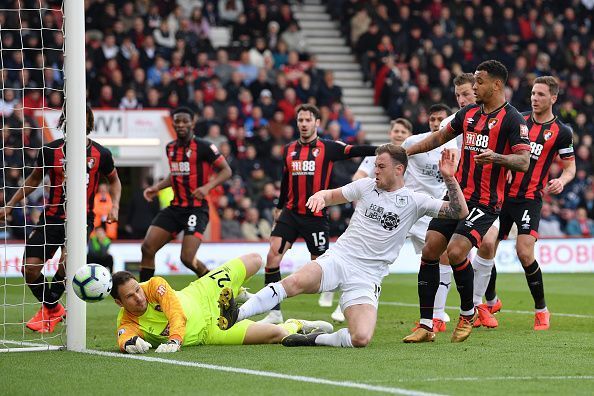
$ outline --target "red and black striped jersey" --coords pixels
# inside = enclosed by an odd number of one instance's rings
[[[166,149],[166,154],[169,162],[170,170],[171,183],[174,195],[171,205],[181,207],[199,207],[207,205],[206,200],[202,200],[195,198],[192,194],[193,191],[207,183],[212,171],[212,166],[224,161],[224,157],[219,152],[215,145],[205,140],[193,136],[188,142],[181,142],[177,139],[167,144]]]
[[[37,168],[43,168],[44,172],[49,178],[49,194],[45,205],[44,212],[45,217],[64,219],[65,215],[64,178],[64,171],[65,147],[63,139],[57,139],[42,148],[37,157]],[[94,196],[97,190],[101,176],[109,177],[115,170],[113,158],[111,152],[100,144],[89,139],[86,155],[87,173],[87,216],[92,219],[93,218]]]
[[[456,176],[467,202],[486,206],[498,211],[503,203],[505,184],[505,167],[495,164],[477,165],[474,160],[475,156],[489,149],[496,153],[504,155],[530,149],[527,126],[523,117],[512,105],[507,102],[496,110],[490,113],[483,113],[482,106],[475,104],[469,105],[458,111],[448,127],[458,135],[463,133],[463,143]]]
[[[522,198],[538,200],[542,199],[542,190],[548,181],[549,177],[549,170],[557,155],[563,160],[572,159],[574,156],[573,143],[573,134],[571,129],[566,125],[562,123],[555,116],[551,121],[544,123],[539,123],[534,120],[530,111],[522,114],[525,119],[529,129],[530,147],[531,156],[529,168],[527,172],[512,172],[512,182],[506,186],[506,196],[517,198]]]
[[[333,167],[334,161],[343,160],[353,157],[351,151],[353,146],[340,142],[316,138],[318,139],[304,145],[298,140],[291,142],[284,147],[283,156],[284,160],[283,173],[281,184],[281,191],[277,208],[286,208],[303,215],[324,216],[326,211],[313,213],[305,206],[307,199],[315,193],[328,188]]]

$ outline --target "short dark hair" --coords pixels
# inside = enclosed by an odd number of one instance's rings
[[[86,134],[88,135],[94,128],[94,115],[92,109],[87,103],[86,108]],[[64,101],[62,114],[61,114],[57,125],[58,129],[62,129],[64,126],[66,119],[66,101]]]
[[[411,122],[405,118],[398,118],[393,120],[392,120],[390,124],[391,125],[391,129],[393,128],[395,124],[399,124],[406,128],[411,134],[413,131],[413,127]]]
[[[443,103],[437,103],[432,105],[431,105],[428,111],[428,115],[435,113],[443,111],[445,112],[447,116],[451,115],[452,111],[449,106],[448,106]]]
[[[458,86],[463,85],[468,83],[469,84],[474,85],[475,79],[473,74],[471,73],[462,73],[454,78],[453,82],[455,86]]]
[[[476,69],[478,71],[483,71],[487,72],[490,76],[500,80],[505,84],[507,81],[508,75],[508,71],[506,67],[500,62],[495,60],[487,60],[478,65]]]
[[[120,299],[119,292],[119,286],[120,286],[126,283],[131,279],[135,279],[134,275],[128,271],[118,271],[112,275],[112,288],[110,292],[111,296],[115,299]]]
[[[384,153],[388,153],[392,159],[393,162],[403,165],[406,171],[408,163],[408,158],[405,149],[399,146],[397,146],[391,143],[387,143],[380,146],[376,149],[376,157]]]
[[[538,77],[534,80],[533,85],[538,83],[543,84],[548,86],[550,91],[551,95],[558,95],[559,91],[559,83],[555,77],[551,76],[542,76]]]
[[[321,114],[319,109],[314,105],[306,103],[298,105],[295,112],[296,116],[297,115],[302,111],[306,111],[311,112],[314,117],[315,121],[321,119]]]
[[[171,112],[171,117],[173,117],[177,114],[188,114],[192,120],[194,117],[194,113],[190,108],[186,107],[178,107]]]

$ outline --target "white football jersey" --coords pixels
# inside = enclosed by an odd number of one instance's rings
[[[342,194],[349,201],[358,201],[354,213],[346,230],[330,248],[328,253],[338,255],[344,260],[346,265],[355,265],[365,272],[383,277],[389,272],[388,268],[397,258],[411,227],[416,223],[418,219],[426,215],[436,217],[444,202],[422,193],[415,192],[406,187],[390,192],[378,189],[374,179],[368,178],[363,178],[342,187]]]
[[[456,142],[452,140],[443,145],[428,152],[416,154],[408,157],[408,166],[404,176],[406,186],[416,192],[422,192],[439,199],[444,197],[446,189],[443,179],[439,170],[439,162],[443,149],[457,149]],[[426,133],[410,136],[403,142],[402,147],[407,148],[423,140],[433,132],[426,132]]]
[[[441,130],[453,120],[456,114],[457,113],[454,113],[449,116],[443,120],[441,122],[439,128]],[[456,137],[456,142],[458,150],[462,150],[463,140],[463,134],[461,134]]]
[[[369,157],[365,157],[361,163],[358,168],[358,171],[362,171],[366,173],[368,178],[369,177],[374,177],[374,173],[376,156],[367,156]]]

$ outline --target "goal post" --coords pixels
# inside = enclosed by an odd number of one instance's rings
[[[64,37],[65,49],[64,80],[66,111],[65,137],[66,145],[66,227],[67,315],[66,345],[68,350],[81,351],[86,348],[86,307],[85,302],[75,296],[72,286],[72,280],[78,268],[86,264],[87,241],[86,236],[87,219],[86,196],[87,177],[86,168],[86,97],[85,52],[85,24],[84,1],[78,0],[64,0]]]

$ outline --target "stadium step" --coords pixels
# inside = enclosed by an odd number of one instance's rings
[[[299,24],[302,29],[318,28],[319,29],[335,29],[338,27],[338,23],[336,21],[332,21],[328,20],[329,21],[309,20],[299,20]]]
[[[337,71],[333,74],[337,80],[343,80],[341,79],[348,80],[355,80],[362,81],[362,74],[360,70],[352,71]]]
[[[325,13],[326,11],[325,6],[321,5],[314,5],[306,4],[301,6],[295,5],[292,6],[292,11],[295,13],[303,12],[304,13]]]
[[[349,79],[336,79],[335,77],[335,84],[339,86],[344,89],[345,88],[361,88],[365,87],[365,86],[362,81]]]
[[[342,63],[338,62],[332,63],[319,62],[318,64],[320,68],[329,70],[338,71],[356,71],[360,70],[359,66],[357,64],[351,63]]]
[[[373,97],[355,97],[343,96],[343,101],[346,105],[359,104],[369,105],[373,105]]]
[[[303,3],[305,5],[322,5],[322,0],[304,0]]]
[[[309,48],[312,53],[317,54],[326,53],[326,54],[330,53],[335,54],[347,54],[351,53],[351,51],[349,47],[345,46],[338,46],[318,45],[313,45],[309,46]]]
[[[354,105],[349,107],[351,108],[351,109],[355,115],[362,115],[366,114],[371,115],[385,115],[384,109],[379,106]]]
[[[356,119],[364,124],[379,124],[388,125],[390,121],[388,116],[383,114],[370,115],[364,114],[356,114],[355,113]]]
[[[324,38],[333,37],[337,38],[341,36],[339,31],[334,29],[325,29],[315,28],[311,28],[303,31],[306,38],[313,37],[319,37]]]
[[[373,96],[374,92],[371,88],[363,87],[359,87],[361,88],[343,88],[343,95],[357,97],[363,96],[370,97],[368,96]]]
[[[310,45],[320,45],[345,46],[345,41],[343,38],[339,37],[310,37],[306,36],[306,40],[309,46]]]
[[[307,12],[299,11],[294,13],[294,16],[298,19],[311,21],[315,20],[330,21],[330,15],[324,12],[320,13],[321,12]]]
[[[341,63],[345,62],[356,63],[356,60],[354,55],[350,54],[318,54],[317,57],[318,62],[331,63]]]

